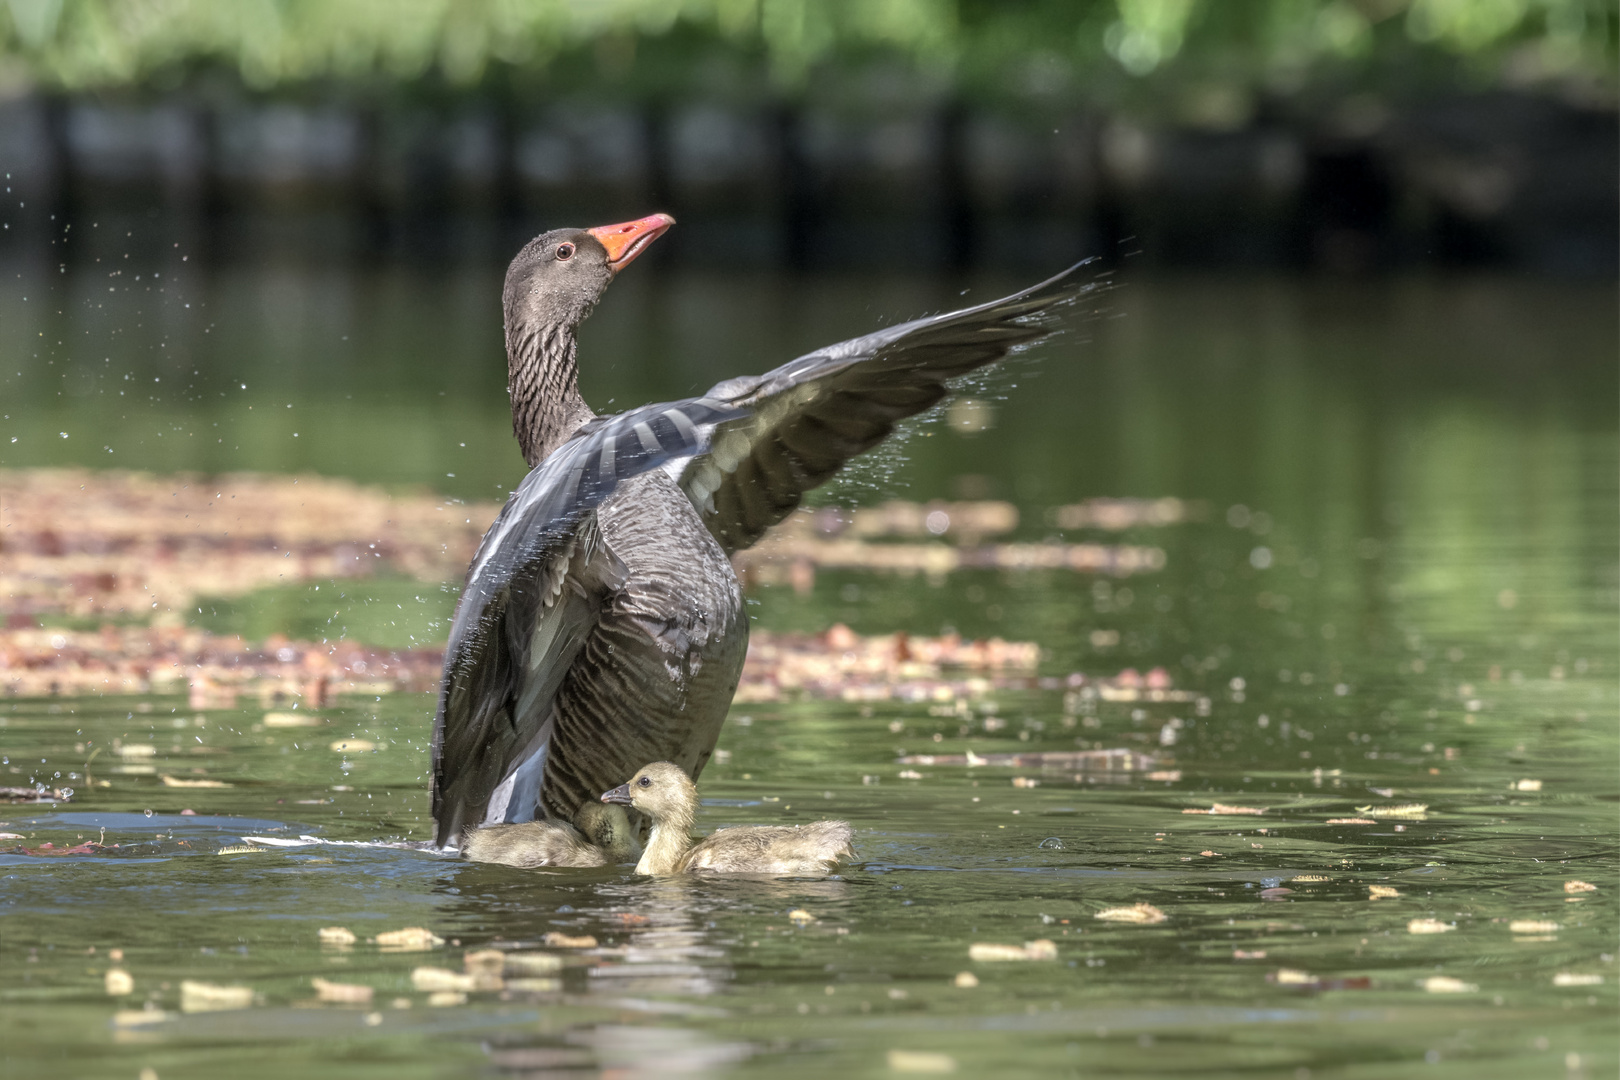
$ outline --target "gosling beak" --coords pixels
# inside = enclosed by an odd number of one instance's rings
[[[632,801],[629,783],[625,783],[601,795],[601,802],[606,803],[611,803],[625,805],[631,805]]]
[[[671,227],[676,222],[669,214],[657,213],[634,221],[588,229],[588,233],[602,243],[608,254],[608,267],[616,274],[643,252],[649,245]]]

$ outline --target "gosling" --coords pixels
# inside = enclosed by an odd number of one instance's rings
[[[635,870],[642,875],[666,875],[693,872],[742,873],[783,876],[818,876],[827,874],[840,859],[856,857],[851,845],[852,829],[846,822],[825,820],[798,826],[743,826],[722,829],[695,843],[690,835],[698,802],[696,785],[677,765],[661,761],[642,768],[629,782],[603,794],[601,801],[633,807],[651,819],[651,834]]]
[[[464,857],[475,862],[492,863],[522,868],[552,867],[598,867],[627,861],[635,856],[639,847],[626,812],[619,806],[588,802],[580,807],[573,824],[551,821],[535,821],[482,827],[470,831],[464,838],[461,850]]]

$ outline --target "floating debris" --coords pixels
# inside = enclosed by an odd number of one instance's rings
[[[848,514],[833,508],[801,509],[772,530],[761,543],[733,555],[733,565],[746,586],[788,583],[801,593],[813,590],[816,567],[871,570],[924,575],[937,580],[959,569],[1037,570],[1060,569],[1122,577],[1161,570],[1166,562],[1161,547],[1086,543],[984,543],[986,537],[1011,532],[1018,523],[1017,510],[1007,503],[924,504],[892,502]],[[887,542],[895,537],[930,537],[926,543]]]
[[[240,695],[256,694],[266,705],[280,698],[314,700],[332,693],[379,695],[399,691],[425,691],[435,689],[443,661],[442,646],[409,650],[372,649],[348,641],[316,645],[275,635],[259,643],[175,625],[107,626],[95,631],[29,628],[0,630],[0,692],[26,697],[90,694],[188,694],[209,699],[198,708],[234,707]],[[157,752],[149,743],[128,743],[119,748],[120,756],[150,758]]]
[[[347,946],[355,944],[358,940],[356,935],[346,927],[334,926],[319,929],[317,935],[319,943],[324,945]]]
[[[1540,920],[1512,920],[1509,924],[1509,931],[1514,934],[1535,935],[1556,934],[1560,929],[1560,924],[1554,921]]]
[[[1186,808],[1180,811],[1184,814],[1219,815],[1237,815],[1260,816],[1266,812],[1266,808],[1260,808],[1233,806],[1219,803],[1215,803],[1210,809]]]
[[[1156,760],[1150,755],[1127,749],[1105,749],[1101,750],[979,754],[924,754],[902,756],[897,763],[906,765],[1034,768],[1107,772],[1142,772],[1152,767]],[[1019,777],[1012,779],[1015,787],[1036,787],[1040,782],[1032,778]]]
[[[1095,913],[1094,918],[1105,921],[1119,922],[1148,925],[1166,922],[1168,917],[1163,911],[1152,905],[1145,902],[1139,902],[1127,907],[1113,907]]]
[[[1023,789],[1031,789],[1040,786],[1041,781],[1037,778],[1018,776],[1012,778],[1011,783],[1013,787]]]
[[[118,968],[111,968],[104,974],[104,984],[105,992],[110,996],[123,996],[132,993],[134,989],[134,980],[128,972]]]
[[[1563,890],[1567,893],[1581,893],[1595,891],[1597,890],[1597,886],[1579,879],[1566,881],[1563,886]]]
[[[1371,825],[1378,823],[1370,818],[1333,818],[1327,820],[1324,824],[1335,825]]]
[[[426,951],[444,944],[444,939],[421,927],[410,927],[399,930],[381,933],[376,936],[375,942],[381,949],[397,951]]]
[[[1232,955],[1233,959],[1242,960],[1252,960],[1265,959],[1267,956],[1267,951],[1263,949],[1259,950],[1250,950],[1234,949]]]
[[[920,1074],[943,1074],[954,1073],[957,1069],[957,1064],[954,1058],[947,1054],[938,1052],[901,1050],[888,1050],[887,1055],[887,1065],[892,1072]]]
[[[224,986],[193,980],[183,980],[181,984],[181,1010],[187,1013],[241,1009],[251,1006],[254,1000],[254,992],[250,987]]]
[[[1422,980],[1418,983],[1427,993],[1472,993],[1478,991],[1478,986],[1449,976],[1432,976]]]
[[[1292,877],[1290,881],[1294,883],[1313,884],[1330,882],[1334,880],[1331,876],[1318,874],[1300,874]]]
[[[1575,987],[1601,985],[1604,981],[1604,976],[1600,974],[1586,973],[1558,972],[1553,976],[1553,984],[1557,987]]]
[[[818,921],[816,917],[806,910],[799,908],[789,912],[787,918],[796,925],[801,926],[805,926],[811,923]]]
[[[1206,519],[1208,515],[1208,504],[1169,497],[1155,499],[1125,498],[1096,498],[1054,508],[1046,515],[1049,523],[1061,529],[1094,529],[1117,531],[1138,527],[1159,527]]]
[[[500,508],[496,503],[466,504],[432,495],[391,495],[379,489],[315,475],[293,477],[240,474],[211,477],[61,469],[0,471],[0,504],[5,510],[6,544],[0,551],[0,576],[13,614],[140,615],[190,610],[199,596],[239,596],[260,588],[305,582],[401,573],[430,584],[460,579],[483,533]]]
[[[544,934],[543,943],[549,947],[573,949],[590,949],[599,946],[596,938],[590,935],[572,936],[559,932],[554,931]]]
[[[964,971],[958,973],[953,980],[953,985],[957,988],[968,989],[977,987],[981,984],[975,973],[968,971]]]
[[[161,774],[159,778],[165,787],[175,788],[210,789],[228,788],[234,786],[227,782],[211,779],[194,779],[180,778],[165,774]]]
[[[450,990],[434,991],[428,995],[427,1003],[430,1007],[443,1008],[464,1005],[468,999],[466,992]]]
[[[1011,962],[1056,960],[1057,956],[1055,944],[1047,939],[1039,939],[1020,946],[990,943],[975,943],[970,946],[969,953],[970,959],[977,962]]]
[[[1408,921],[1407,929],[1410,934],[1438,934],[1450,932],[1456,929],[1455,924],[1448,924],[1432,918],[1420,918]]]
[[[265,853],[265,848],[252,844],[238,844],[221,846],[216,852],[217,855],[260,854]]]
[[[1395,887],[1374,884],[1369,886],[1369,900],[1376,901],[1382,899],[1400,898],[1402,894]]]
[[[1539,779],[1527,779],[1519,779],[1514,786],[1513,784],[1513,789],[1520,792],[1540,792],[1543,787],[1543,781]]]
[[[369,986],[334,982],[315,976],[311,981],[316,991],[318,1001],[341,1004],[370,1004],[374,995],[374,988]]]
[[[42,785],[31,787],[22,787],[12,786],[0,787],[0,803],[15,804],[32,804],[66,802],[71,801],[73,794],[73,788],[50,788]]]
[[[332,742],[329,747],[330,750],[340,753],[365,753],[380,749],[380,744],[369,740],[359,739],[345,739]]]

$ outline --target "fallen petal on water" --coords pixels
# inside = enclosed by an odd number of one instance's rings
[[[1398,889],[1390,886],[1378,885],[1369,885],[1369,899],[1375,901],[1381,899],[1399,898],[1401,894]]]
[[[193,980],[183,980],[181,984],[181,1009],[186,1013],[241,1009],[253,1005],[254,993],[250,987],[224,986]]]
[[[233,785],[222,781],[210,779],[193,779],[179,778],[165,774],[161,774],[160,779],[164,786],[175,788],[228,788]]]
[[[357,940],[356,935],[345,927],[335,926],[318,929],[318,942],[327,945],[353,945]]]
[[[381,948],[396,951],[425,951],[444,944],[444,940],[425,928],[419,927],[409,927],[400,930],[381,933],[375,938],[375,943]]]
[[[1220,815],[1240,815],[1257,816],[1262,815],[1266,812],[1266,808],[1261,808],[1234,806],[1218,803],[1214,803],[1210,809],[1192,808],[1186,808],[1182,810],[1183,814]]]
[[[1456,929],[1455,924],[1448,924],[1432,918],[1421,918],[1408,921],[1407,927],[1409,934],[1439,934],[1449,932]]]
[[[928,1073],[935,1074],[954,1073],[958,1067],[953,1057],[947,1054],[936,1052],[900,1050],[890,1050],[887,1054],[887,1063],[891,1071],[905,1073]]]
[[[1559,972],[1554,975],[1553,982],[1556,987],[1571,987],[1601,985],[1604,981],[1603,975],[1592,973]]]
[[[315,976],[311,981],[316,991],[318,1000],[330,1003],[357,1004],[368,1004],[373,1000],[374,988],[363,985],[334,982]]]
[[[113,1023],[115,1027],[122,1028],[142,1027],[157,1024],[173,1018],[175,1014],[158,1009],[133,1009],[116,1011],[113,1017]]]
[[[1130,906],[1109,908],[1095,913],[1094,918],[1105,921],[1121,922],[1137,924],[1155,924],[1167,921],[1168,916],[1161,910],[1146,902],[1140,902]]]
[[[1577,879],[1564,882],[1563,888],[1566,893],[1579,893],[1597,891],[1597,886],[1587,882]]]
[[[804,926],[817,921],[816,917],[806,910],[799,908],[788,913],[788,919],[799,926]]]
[[[1468,993],[1477,992],[1478,986],[1452,977],[1444,976],[1431,976],[1421,981],[1420,986],[1426,991],[1432,993]]]
[[[1512,920],[1509,925],[1510,931],[1515,934],[1549,934],[1556,933],[1560,928],[1560,923],[1544,920]]]
[[[104,984],[106,993],[111,996],[123,996],[133,992],[134,984],[132,976],[122,969],[112,968],[105,973]]]
[[[474,990],[476,980],[473,976],[456,972],[443,968],[422,966],[415,968],[410,976],[415,990],[427,992],[450,991],[462,992]]]
[[[1054,942],[1046,939],[1042,939],[1019,946],[993,943],[975,943],[970,946],[969,955],[972,960],[980,962],[1009,962],[1052,960],[1056,959],[1057,954]]]
[[[314,713],[300,712],[270,712],[263,714],[262,723],[267,727],[277,728],[308,727],[319,726],[326,723],[325,719]]]
[[[427,1004],[431,1007],[455,1007],[466,1003],[467,999],[466,993],[457,991],[445,990],[431,993],[427,999]]]
[[[504,958],[505,962],[504,971],[509,974],[537,975],[555,973],[564,967],[562,958],[548,953],[528,952],[526,953],[507,953]]]
[[[958,988],[974,988],[979,986],[979,979],[971,972],[965,971],[957,974],[954,979],[953,985]]]
[[[545,945],[556,948],[583,949],[596,948],[598,944],[596,937],[590,935],[572,936],[558,932],[549,932],[542,938]]]
[[[1522,792],[1541,792],[1543,785],[1543,781],[1539,779],[1524,778],[1517,781],[1514,786],[1515,790]]]

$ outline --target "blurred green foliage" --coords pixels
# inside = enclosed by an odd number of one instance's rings
[[[1343,92],[1370,87],[1397,93],[1442,87],[1578,83],[1607,95],[1614,85],[1620,17],[1612,0],[223,0],[5,0],[0,5],[0,82],[73,91],[122,87],[171,89],[224,73],[250,90],[281,90],[335,83],[385,91],[406,84],[451,92],[578,88],[645,98],[672,92],[744,97],[766,91],[791,97],[855,69],[896,69],[928,93],[1141,102],[1185,99],[1188,87],[1291,96],[1319,88]]]

